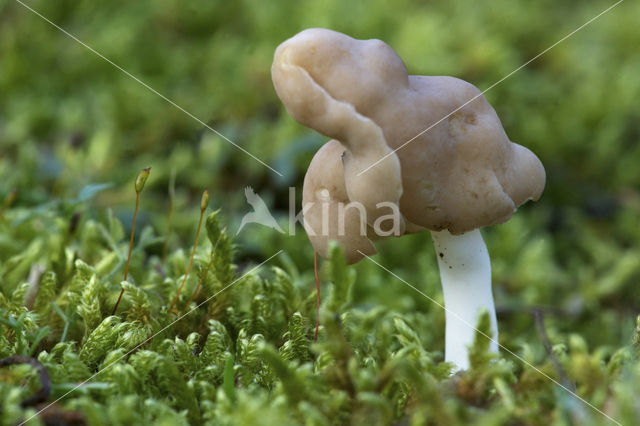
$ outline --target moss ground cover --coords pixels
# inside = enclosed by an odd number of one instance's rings
[[[0,411],[1,423],[98,424],[616,424],[548,379],[545,374],[621,424],[640,424],[640,323],[640,166],[640,72],[639,3],[626,1],[487,93],[511,139],[534,150],[546,166],[549,182],[540,202],[522,207],[510,222],[483,231],[491,255],[502,350],[497,358],[486,354],[486,340],[477,339],[470,371],[452,376],[444,358],[444,311],[371,261],[347,267],[336,250],[320,265],[321,297],[319,338],[315,344],[316,297],[312,250],[300,226],[294,236],[251,224],[235,235],[245,211],[244,187],[250,185],[265,200],[283,229],[288,230],[289,186],[298,187],[297,204],[305,168],[324,139],[292,122],[271,88],[269,69],[275,46],[305,27],[325,26],[362,38],[382,38],[405,59],[410,73],[457,76],[485,89],[613,3],[593,0],[576,2],[526,1],[345,2],[161,1],[90,3],[32,1],[29,5],[283,174],[278,176],[14,1],[0,0],[0,360]],[[439,303],[442,299],[435,254],[425,234],[381,242],[376,261]],[[141,197],[127,282],[123,282],[135,201],[134,181],[140,169],[153,167]],[[211,196],[190,273],[184,282],[198,223],[201,195],[207,188]],[[49,375],[50,393],[38,400],[42,385],[42,371]],[[111,314],[122,287],[125,293],[115,316]],[[172,314],[169,308],[184,283]],[[35,412],[61,398],[40,415]]]

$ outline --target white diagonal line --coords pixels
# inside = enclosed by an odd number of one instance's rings
[[[150,91],[155,94],[199,123],[252,158],[271,170],[282,178],[283,174],[272,167],[215,129],[182,107],[141,80],[137,77],[120,66],[58,25],[53,22],[20,0],[14,0],[18,3],[72,39],[96,55],[116,68],[123,73],[143,86]]]
[[[259,268],[284,251],[280,250],[256,266],[252,268],[241,276],[208,298],[192,309],[177,318],[172,322],[161,329],[148,338],[145,339],[127,352],[97,372],[87,379],[79,383],[73,388],[42,408],[34,414],[19,424],[21,426],[70,394],[103,372],[108,369],[143,345],[143,344],[166,330],[182,319],[226,290],[233,285],[240,281],[245,277]]]
[[[574,397],[618,425],[622,426],[622,424],[599,409],[556,380],[545,373],[523,358],[501,344],[497,341],[462,318],[456,313],[448,309],[443,305],[414,286],[367,255],[359,250],[356,250],[362,255],[375,264],[432,302],[447,312],[455,317],[464,324],[477,332],[499,346],[503,350],[507,352],[552,382],[566,391]]]
[[[543,55],[590,24],[597,19],[617,6],[625,0],[619,0],[614,4],[607,8],[577,28],[523,64],[487,88],[483,91],[455,109],[404,143],[358,173],[357,176],[361,175],[381,162],[386,158],[392,155],[440,123],[448,118],[467,105],[483,95],[496,86],[519,71],[523,68]]]

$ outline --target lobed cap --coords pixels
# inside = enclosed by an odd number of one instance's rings
[[[317,201],[320,193],[333,202],[358,202],[364,207],[367,236],[354,237],[354,229],[346,229],[343,236],[334,235],[336,218],[329,217],[328,235],[309,237],[315,248],[323,255],[329,239],[336,239],[344,248],[348,258],[355,261],[359,258],[347,252],[357,247],[366,253],[373,251],[371,228],[382,213],[377,206],[383,201],[399,207],[402,234],[424,230],[447,230],[453,234],[461,234],[477,228],[505,222],[522,203],[539,198],[545,186],[545,171],[539,159],[528,149],[509,140],[496,113],[479,90],[469,83],[452,77],[432,76],[409,76],[403,62],[391,47],[379,40],[358,40],[334,31],[323,29],[307,29],[281,44],[276,50],[272,67],[272,76],[276,92],[294,119],[333,139],[317,152],[305,177],[303,204]],[[304,214],[310,225],[322,222],[322,212],[316,206]],[[354,208],[345,224],[352,224]]]

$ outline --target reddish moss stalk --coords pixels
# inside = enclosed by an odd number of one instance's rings
[[[175,179],[176,173],[175,169],[172,169],[169,184],[168,194],[169,196],[169,203],[168,214],[167,223],[168,221],[167,229],[167,233],[164,246],[163,247],[162,258],[162,262],[165,262],[171,235],[172,227],[172,221],[174,208],[175,188]]]
[[[317,293],[316,316],[316,321],[315,334],[314,341],[317,342],[319,326],[319,319],[320,297],[320,285],[318,269],[318,253],[314,251],[314,270],[316,283]]]
[[[208,190],[205,190],[202,197],[200,207],[201,211],[194,244],[187,269],[184,278],[172,303],[169,309],[169,313],[170,312],[178,313],[173,311],[173,309],[178,301],[179,297],[188,277],[190,272],[197,247],[202,224],[205,211],[208,205],[209,199],[209,195]]]
[[[140,195],[149,176],[151,167],[142,170],[138,175],[135,182],[136,200],[133,220],[132,224],[129,248],[127,261],[125,266],[124,277],[123,281],[127,281],[129,267],[132,254],[133,245],[134,239],[134,235],[137,216],[139,205]],[[120,294],[111,314],[114,316],[124,293],[124,288],[122,288]]]
[[[193,294],[183,309],[182,314],[186,311],[191,303],[196,297],[198,293],[201,288],[203,283],[206,278],[214,260],[218,243],[223,235],[225,234],[227,228],[224,228],[221,233],[216,242],[215,246],[213,247],[211,257],[199,282],[195,289]]]
[[[215,255],[215,251],[211,256],[210,260],[208,263],[206,268],[191,297],[184,307],[182,312],[184,313],[188,308],[191,303],[196,297],[199,292],[206,277],[213,263]]]

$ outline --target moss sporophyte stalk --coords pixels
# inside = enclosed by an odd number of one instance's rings
[[[127,281],[129,268],[133,247],[135,229],[140,199],[140,195],[149,176],[151,168],[149,167],[140,171],[135,181],[135,187],[136,197],[135,206],[130,238],[129,249],[125,268],[123,281]],[[123,287],[113,308],[112,315],[115,315],[119,304],[125,291]]]
[[[198,244],[199,237],[205,212],[207,208],[209,201],[209,195],[208,190],[205,190],[202,195],[200,205],[200,215],[196,233],[195,239],[188,266],[181,284],[171,305],[169,309],[169,312],[178,314],[178,312],[173,310],[178,300],[186,282],[192,267],[194,258]]]

